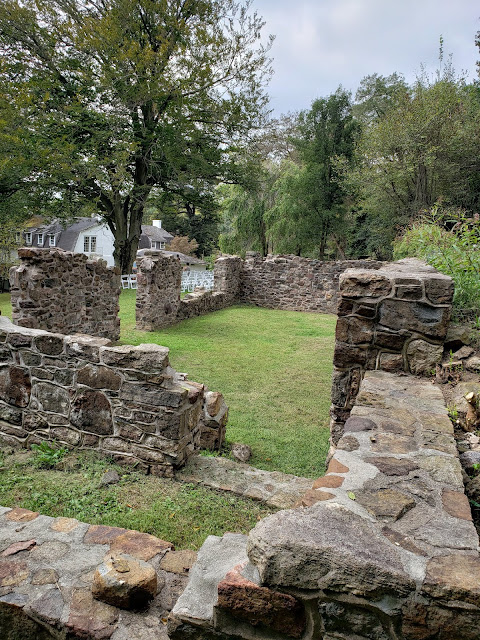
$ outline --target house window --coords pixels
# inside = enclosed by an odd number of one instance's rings
[[[15,241],[18,245],[21,241],[21,234],[20,232],[16,232],[15,235]]]
[[[84,239],[84,252],[87,253],[92,253],[96,252],[96,240],[97,240],[96,236],[85,236]]]
[[[32,233],[30,232],[25,232],[25,244],[29,245],[32,244]]]
[[[151,248],[154,249],[161,250],[165,249],[165,242],[155,241],[151,241]]]
[[[43,246],[44,240],[44,235],[43,233],[39,233],[37,236],[38,245],[41,246]]]
[[[51,247],[55,247],[56,245],[55,235],[53,234],[49,234],[48,236],[49,246]]]

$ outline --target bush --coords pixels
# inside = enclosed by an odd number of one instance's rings
[[[415,257],[423,260],[443,273],[452,277],[455,283],[454,306],[453,311],[455,320],[466,320],[475,319],[480,316],[480,222],[478,214],[469,219],[462,211],[442,210],[437,205],[430,212],[412,225],[394,244],[394,258]]]
[[[34,465],[38,468],[50,469],[55,467],[64,457],[68,453],[68,449],[59,447],[55,442],[51,443],[44,441],[39,444],[41,445],[32,444],[31,448],[34,453]]]

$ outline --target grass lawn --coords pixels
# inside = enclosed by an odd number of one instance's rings
[[[222,392],[229,407],[229,421],[227,427],[227,442],[241,442],[251,445],[253,452],[251,464],[263,469],[281,471],[307,477],[316,477],[323,474],[329,434],[328,427],[335,325],[336,316],[271,310],[247,306],[237,306],[188,320],[159,332],[135,331],[135,291],[123,290],[121,296],[121,342],[128,344],[152,342],[170,347],[170,364],[179,371],[187,372],[191,380],[204,383],[212,390]]]
[[[328,441],[328,418],[335,322],[335,316],[269,310],[245,306],[238,306],[186,321],[160,332],[139,332],[135,330],[135,291],[123,290],[120,299],[123,343],[155,342],[170,347],[170,363],[179,371],[187,372],[189,377],[223,393],[230,410],[226,441],[248,443],[253,449],[252,464],[260,468],[283,471],[309,477],[323,474]],[[257,521],[272,511],[259,503],[196,486],[144,475],[119,467],[91,452],[70,454],[53,470],[38,469],[34,464],[35,453],[23,451],[6,454],[0,460],[0,503],[4,506],[22,506],[48,515],[74,517],[87,522],[130,528],[151,533],[172,542],[179,548],[199,548],[208,534],[221,535],[226,531],[248,532]],[[121,476],[121,483],[105,487],[99,484],[105,469],[116,468]],[[10,294],[0,294],[1,315],[11,316]]]

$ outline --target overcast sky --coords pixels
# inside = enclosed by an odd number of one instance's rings
[[[474,42],[475,34],[480,28],[480,4],[474,0],[254,0],[253,7],[266,21],[265,33],[275,35],[276,39],[271,52],[275,74],[269,86],[274,115],[309,108],[314,99],[331,94],[340,84],[354,93],[361,79],[368,74],[388,75],[396,71],[403,74],[409,82],[414,80],[423,63],[432,74],[438,65],[439,39],[443,35],[445,56],[453,53],[453,65],[457,71],[465,70],[470,80],[476,77],[475,62],[480,56]]]

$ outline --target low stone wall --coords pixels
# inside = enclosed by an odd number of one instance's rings
[[[179,259],[174,256],[166,256],[160,251],[145,251],[143,256],[138,262],[136,313],[136,323],[137,329],[150,331],[158,330],[176,323],[187,318],[198,316],[230,306],[237,299],[240,283],[240,275],[242,262],[240,258],[235,256],[227,256],[218,259],[215,264],[214,291],[198,291],[188,295],[184,299],[180,299],[181,279],[181,264]]]
[[[0,637],[4,640],[109,640],[167,640],[165,623],[166,617],[186,583],[189,568],[197,555],[191,551],[175,551],[172,544],[145,533],[99,525],[89,525],[72,518],[52,518],[20,508],[11,509],[0,507]],[[130,611],[121,606],[122,596],[129,592],[124,585],[137,583],[145,587],[147,575],[152,598],[148,605],[136,611]],[[109,603],[93,597],[92,591],[101,567],[113,562],[118,566],[119,572],[111,571],[109,577],[117,589],[111,588]]]
[[[147,473],[163,476],[172,476],[175,469],[181,467],[195,450],[203,446],[210,448],[220,447],[224,438],[227,410],[221,394],[207,391],[204,385],[187,381],[185,374],[179,374],[169,366],[169,349],[153,344],[114,346],[106,339],[79,335],[69,336],[15,326],[6,318],[0,317],[0,438],[8,443],[29,447],[33,443],[54,440],[69,447],[94,449],[114,457],[117,462],[135,465]]]
[[[120,271],[116,268],[109,268],[103,260],[88,260],[87,256],[58,249],[22,248],[17,251],[22,264],[11,268],[10,279],[13,322],[20,326],[70,334],[78,332],[94,336],[105,337],[115,341],[119,339],[120,331],[120,321],[118,317],[120,286]]]
[[[375,271],[360,269],[348,269],[340,276],[340,294],[334,356],[334,367],[332,388],[331,427],[332,443],[338,442],[343,432],[343,425],[348,417],[365,371],[379,369],[390,372],[406,371],[415,374],[428,374],[441,359],[451,313],[454,286],[451,278],[440,273],[433,268],[417,260],[406,259],[398,262],[386,264]]]
[[[241,275],[240,299],[244,302],[267,308],[324,313],[336,313],[339,276],[348,268],[378,269],[385,263],[369,260],[358,260],[329,262],[289,255],[269,255],[263,258],[259,253],[249,252],[243,264]]]
[[[366,373],[353,409],[326,475],[314,482],[297,509],[281,511],[259,522],[248,536],[209,537],[199,553],[187,587],[174,608],[169,621],[170,639],[265,640],[478,640],[480,624],[479,543],[463,487],[462,472],[449,419],[440,390],[425,379],[373,370]]]

